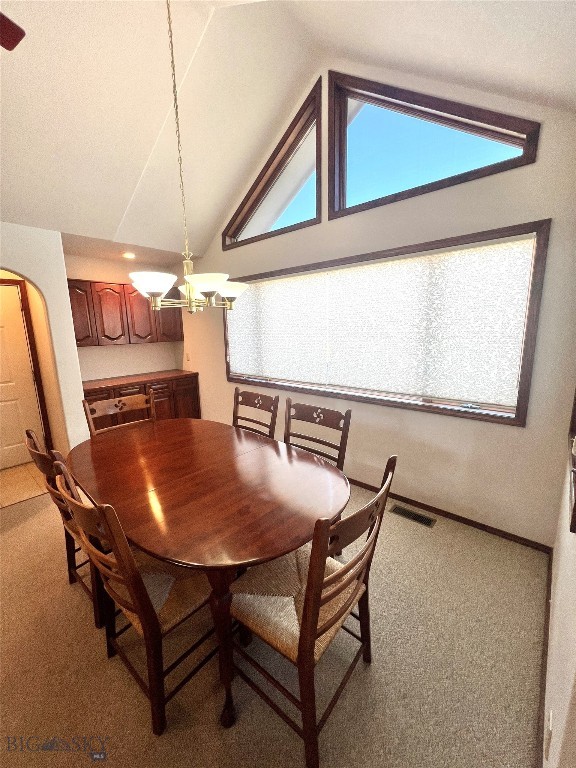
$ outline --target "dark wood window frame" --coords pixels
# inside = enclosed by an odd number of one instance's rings
[[[235,382],[342,399],[441,414],[520,427],[526,427],[527,413],[536,342],[539,312],[543,285],[551,218],[486,231],[354,256],[346,257],[237,278],[244,282],[258,281],[291,275],[328,270],[333,268],[438,250],[447,249],[532,233],[536,234],[536,240],[526,317],[517,402],[514,413],[492,412],[468,409],[461,404],[443,400],[427,401],[417,398],[405,398],[395,393],[360,392],[301,383],[231,373],[226,310],[224,314],[224,331],[227,381]]]
[[[226,250],[317,224],[321,221],[321,185],[322,181],[321,162],[321,149],[322,139],[321,116],[322,107],[321,100],[321,78],[319,78],[314,87],[300,108],[259,174],[222,233],[222,249]],[[311,219],[242,240],[238,238],[270,190],[284,170],[314,125],[316,126],[316,216]]]
[[[411,91],[349,75],[329,71],[329,111],[328,134],[329,157],[328,218],[333,219],[494,174],[535,162],[536,158],[540,123]],[[429,121],[514,145],[523,149],[523,154],[519,157],[506,160],[348,207],[346,205],[346,169],[347,101],[349,97]]]

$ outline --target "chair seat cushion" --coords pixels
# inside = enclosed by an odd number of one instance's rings
[[[251,568],[231,585],[232,598],[231,615],[296,665],[298,657],[298,649],[311,546],[307,544],[299,549],[273,561]],[[319,626],[337,613],[356,588],[352,585],[320,609]],[[338,621],[316,640],[314,655],[317,662],[337,633],[352,609],[351,607]],[[342,568],[342,564],[329,557],[326,562],[325,577],[331,575]],[[354,606],[366,588],[361,588]]]
[[[151,557],[140,551],[134,550],[133,553],[145,587],[158,617],[162,633],[166,633],[207,600],[211,591],[209,583],[204,573],[194,569],[173,565]],[[138,615],[120,606],[123,612],[139,634],[143,636],[143,629]],[[116,589],[121,597],[125,588],[115,585]],[[126,598],[131,602],[126,590]]]

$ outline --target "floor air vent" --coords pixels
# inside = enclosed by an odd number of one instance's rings
[[[407,508],[396,505],[391,510],[391,512],[398,515],[427,527],[433,527],[436,521],[437,520]]]

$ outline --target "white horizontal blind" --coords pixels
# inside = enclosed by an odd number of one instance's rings
[[[516,405],[536,235],[525,235],[500,241],[402,257],[257,282],[237,300],[234,311],[228,313],[229,366],[232,376],[304,384],[337,390],[427,398],[509,407]]]

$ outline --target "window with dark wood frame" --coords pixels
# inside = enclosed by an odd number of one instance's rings
[[[329,122],[328,126],[329,156],[329,219],[335,218],[430,192],[535,162],[537,150],[540,124],[533,121],[459,103],[336,72],[329,71]],[[348,99],[355,100],[486,138],[514,146],[523,151],[519,156],[470,170],[364,202],[348,206],[346,200],[347,182],[346,178],[347,156]]]
[[[292,121],[258,176],[225,228],[222,234],[222,246],[224,250],[229,249],[319,223],[321,219],[321,143],[322,139],[321,122],[321,78],[320,78]],[[314,217],[297,223],[253,236],[240,239],[242,233],[268,194],[299,149],[306,138],[315,126],[315,162],[316,182],[315,186],[316,212]]]
[[[399,258],[457,250],[464,246],[481,246],[485,243],[530,235],[535,236],[527,289],[525,311],[523,317],[523,334],[518,363],[518,380],[515,405],[503,407],[482,403],[424,396],[407,396],[389,390],[339,386],[337,382],[325,384],[285,377],[281,378],[235,371],[231,365],[230,331],[228,313],[224,314],[224,324],[227,376],[228,380],[284,390],[308,393],[348,400],[430,412],[523,427],[526,422],[539,312],[551,220],[547,219],[503,228],[392,249],[241,277],[241,281],[254,282],[293,276],[304,276],[308,273],[327,274],[332,270],[372,263],[395,261]],[[250,339],[262,338],[264,317],[260,316],[254,321],[259,323],[260,332],[250,335]],[[282,358],[298,360],[298,353],[283,347]],[[352,340],[354,350],[360,350],[366,339],[355,341],[355,335]],[[386,296],[374,288],[377,298],[386,304]],[[250,350],[241,350],[243,360],[249,360]],[[312,354],[311,338],[305,344],[305,349]],[[312,334],[312,330],[307,324],[305,333]],[[241,306],[239,301],[234,310],[235,315]],[[350,298],[348,310],[355,305]],[[297,341],[300,345],[303,341],[298,337]]]

